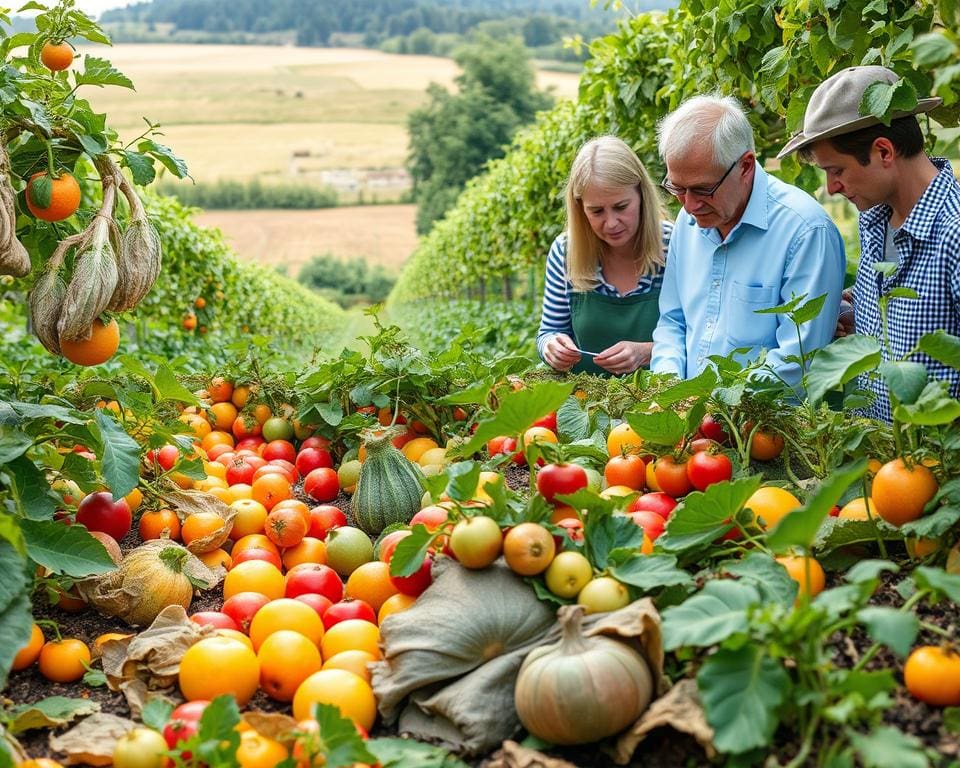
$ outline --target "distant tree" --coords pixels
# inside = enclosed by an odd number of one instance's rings
[[[435,41],[435,35],[431,30],[425,27],[420,27],[410,34],[407,46],[408,52],[412,54],[423,55],[430,55],[434,53]]]
[[[331,254],[327,253],[314,257],[302,267],[297,277],[300,283],[344,307],[348,307],[360,303],[375,303],[384,301],[395,283],[395,277],[388,273],[382,265],[370,266],[364,257],[345,261],[338,259]]]
[[[468,180],[478,173],[489,160],[503,155],[504,149],[519,126],[532,120],[536,112],[551,105],[551,97],[535,90],[535,73],[520,39],[514,38],[500,40],[479,37],[476,41],[457,50],[453,56],[464,71],[455,79],[460,92],[453,94],[435,83],[428,87],[429,102],[423,107],[412,112],[407,120],[410,137],[408,167],[414,182],[414,197],[418,204],[417,231],[422,235],[450,207]]]

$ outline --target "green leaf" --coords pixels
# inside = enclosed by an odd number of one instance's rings
[[[950,424],[960,417],[960,402],[947,395],[947,383],[942,381],[929,381],[915,401],[908,405],[897,404],[894,409],[894,417],[903,423],[929,426],[946,425]]]
[[[714,744],[720,752],[738,754],[768,745],[779,721],[777,710],[789,693],[790,679],[779,663],[765,655],[761,646],[746,645],[736,650],[721,649],[707,659],[697,676],[698,685],[708,721],[715,731]]]
[[[127,150],[121,151],[122,165],[130,169],[134,183],[143,186],[147,185],[153,182],[156,177],[156,173],[152,159],[140,153]]]
[[[807,392],[811,405],[816,406],[822,402],[827,392],[839,389],[859,375],[876,369],[881,362],[881,354],[879,345],[875,338],[855,334],[850,336],[840,338],[818,351],[812,360],[807,378]]]
[[[196,396],[179,382],[171,369],[166,364],[160,364],[157,369],[154,381],[157,391],[159,401],[171,401],[183,403],[196,406],[199,402]]]
[[[232,695],[226,694],[215,697],[204,710],[200,718],[198,733],[189,739],[177,745],[180,750],[189,751],[202,762],[211,765],[232,765],[240,742],[240,735],[236,728],[240,721],[240,712],[236,700]]]
[[[936,538],[951,530],[960,519],[960,507],[947,505],[936,508],[935,512],[923,516],[916,520],[901,526],[900,530],[904,535],[922,538]]]
[[[26,561],[9,542],[0,540],[0,564],[4,577],[0,582],[0,691],[6,685],[7,675],[16,654],[30,639],[33,621],[29,592]]]
[[[576,398],[568,397],[557,411],[557,418],[558,436],[562,443],[568,443],[588,438],[590,434],[590,422],[589,415]]]
[[[100,542],[89,534],[83,526],[72,526],[51,520],[45,521],[22,520],[21,527],[29,557],[39,565],[46,567],[55,574],[63,574],[77,578],[105,573],[116,569],[115,565]]]
[[[948,707],[943,710],[943,727],[947,732],[955,735],[960,734],[960,707]]]
[[[718,379],[716,370],[712,367],[707,367],[699,374],[691,379],[681,380],[656,396],[656,403],[661,407],[666,408],[675,403],[691,399],[699,400],[708,397],[716,386]]]
[[[456,450],[455,455],[468,456],[478,451],[492,438],[503,435],[512,436],[520,435],[536,420],[559,408],[573,390],[574,382],[554,382],[548,381],[528,388],[504,394],[500,402],[500,406],[492,418],[480,422],[476,432],[468,443]]]
[[[102,459],[102,470],[107,484],[115,499],[125,496],[139,484],[140,445],[129,436],[116,418],[105,409],[96,409],[95,418],[101,432],[103,446]]]
[[[879,371],[890,391],[891,395],[895,396],[900,403],[912,404],[917,400],[927,383],[928,376],[926,368],[923,364],[905,361],[886,361],[879,366]]]
[[[761,602],[760,593],[752,586],[742,582],[727,580],[709,581],[702,590],[679,605],[666,609],[663,613],[662,632],[666,651],[686,646],[706,647],[722,641],[734,634],[748,631],[748,608]]]
[[[860,695],[865,701],[869,701],[879,694],[892,692],[898,686],[892,669],[881,669],[879,670],[836,670],[841,677],[834,684],[837,690],[842,693],[855,693]]]
[[[860,584],[878,579],[882,573],[886,572],[893,573],[898,573],[900,569],[896,564],[888,560],[874,559],[860,560],[844,574],[844,580],[851,584]]]
[[[184,178],[189,176],[186,162],[173,153],[170,148],[160,144],[150,139],[144,139],[138,144],[138,148],[141,153],[152,155],[157,158],[165,168],[178,178]]]
[[[920,566],[914,572],[914,578],[919,588],[931,589],[939,596],[945,597],[956,604],[960,604],[960,574],[950,574],[942,569]]]
[[[376,762],[376,755],[370,752],[351,720],[342,716],[339,707],[331,704],[314,703],[312,717],[319,724],[318,737],[322,746],[321,755],[326,759],[323,764],[332,768],[353,766],[357,762],[370,763]]]
[[[894,112],[909,112],[916,106],[918,100],[916,90],[908,80],[902,79],[896,83],[876,82],[868,86],[864,92],[859,107],[860,114],[874,116],[889,127]],[[908,29],[909,35],[912,40],[912,29]],[[902,44],[906,44],[910,40],[904,39]],[[888,50],[888,55],[894,52]],[[896,46],[900,41],[895,41]]]
[[[144,725],[158,731],[162,731],[169,719],[173,706],[167,701],[160,697],[151,697],[143,707],[141,713],[141,719]]]
[[[913,55],[913,65],[919,68],[932,68],[953,60],[957,54],[957,45],[937,31],[920,35],[909,45]]]
[[[453,463],[447,467],[446,474],[448,481],[446,487],[446,493],[453,499],[460,502],[465,502],[474,498],[477,490],[481,468],[479,463],[471,461]]]
[[[839,548],[854,544],[861,544],[876,541],[878,536],[885,541],[900,541],[904,538],[901,531],[878,518],[873,521],[829,517],[823,521],[813,547],[821,554],[827,554]]]
[[[10,474],[12,482],[10,488],[18,513],[24,518],[30,520],[48,520],[52,518],[56,510],[56,503],[50,494],[50,490],[44,473],[29,459],[24,455],[6,464],[6,469]]]
[[[761,552],[751,552],[744,559],[725,562],[721,564],[724,571],[739,578],[741,582],[753,585],[765,600],[775,601],[786,607],[791,607],[795,603],[799,587],[798,583],[787,574],[786,570],[769,555]]]
[[[796,546],[810,552],[823,521],[827,518],[832,507],[837,504],[850,485],[861,478],[865,474],[867,463],[866,459],[860,459],[851,466],[833,471],[830,475],[799,509],[793,510],[780,519],[767,536],[767,544],[774,552],[783,553]]]
[[[68,724],[74,720],[100,711],[100,703],[88,699],[70,698],[59,696],[50,696],[30,704],[24,704],[14,707],[9,713],[11,717],[9,732],[14,735],[31,729],[44,728],[50,729]]]
[[[851,743],[857,751],[866,768],[929,768],[929,761],[924,752],[922,744],[917,738],[903,733],[897,727],[881,726],[874,729],[870,734],[864,735],[849,729],[847,733]]]
[[[369,762],[379,762],[383,768],[468,768],[466,764],[440,747],[430,745],[410,739],[396,738],[375,738],[366,742],[366,746],[374,756]]]
[[[646,442],[658,445],[673,447],[682,439],[686,431],[686,421],[671,409],[648,413],[643,413],[630,411],[624,414],[626,420],[632,429]]]
[[[336,427],[343,421],[344,413],[342,406],[338,401],[316,403],[316,407],[319,414],[324,421],[331,426]]]
[[[617,549],[633,549],[638,551],[643,542],[643,529],[634,522],[632,518],[625,515],[601,512],[593,508],[587,515],[584,536],[584,554],[596,570],[603,570],[608,567],[611,552]]]
[[[873,641],[885,644],[901,657],[906,656],[916,639],[919,629],[919,621],[915,613],[904,613],[893,608],[874,606],[861,609],[857,614],[857,618],[866,628],[868,634]]]
[[[636,554],[624,562],[610,569],[610,574],[620,582],[636,587],[644,592],[650,592],[663,587],[693,584],[693,578],[685,571],[677,567],[677,560],[674,556],[657,554],[647,555]]]
[[[950,334],[943,330],[938,330],[934,332],[926,334],[920,338],[917,344],[918,349],[937,361],[954,368],[960,369],[960,337]]]
[[[109,85],[123,87],[135,90],[132,81],[117,70],[107,60],[87,55],[84,59],[84,72],[75,72],[74,75],[77,86],[84,85],[93,85],[101,87]]]
[[[390,573],[394,576],[408,576],[416,573],[428,555],[428,551],[438,534],[429,532],[425,526],[421,524],[413,526],[411,535],[400,540],[395,549],[390,561]]]
[[[51,203],[53,183],[48,173],[44,173],[31,181],[28,186],[28,193],[34,205],[43,208],[48,208]]]
[[[6,464],[23,455],[33,444],[33,440],[30,436],[18,429],[5,424],[0,424],[0,465]]]
[[[710,486],[703,492],[692,492],[685,497],[668,519],[665,531],[657,540],[658,548],[670,552],[679,552],[703,544],[712,542],[730,529],[730,521],[759,487],[763,479],[758,475],[723,483],[717,483]]]

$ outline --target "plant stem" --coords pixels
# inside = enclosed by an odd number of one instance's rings
[[[878,529],[876,519],[873,515],[871,510],[870,499],[868,492],[866,481],[866,474],[861,478],[861,482],[865,509],[868,519],[873,525],[880,553],[883,559],[888,559],[888,554],[883,540]]]

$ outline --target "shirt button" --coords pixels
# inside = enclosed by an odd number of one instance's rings
[[[718,280],[714,280],[712,284],[713,287],[716,288],[720,286],[720,281]]]

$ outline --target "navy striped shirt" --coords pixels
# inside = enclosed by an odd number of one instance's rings
[[[861,252],[854,292],[855,328],[857,333],[872,336],[882,343],[882,330],[878,299],[895,287],[905,287],[917,291],[918,299],[896,298],[888,303],[888,330],[891,350],[882,349],[883,360],[899,359],[911,351],[921,336],[941,329],[953,335],[960,335],[960,185],[948,161],[942,158],[930,158],[939,171],[893,238],[899,257],[899,266],[889,280],[873,269],[873,265],[884,260],[886,232],[892,211],[889,206],[879,205],[861,213],[859,220]],[[888,421],[892,419],[891,405],[886,386],[874,372],[860,376],[858,385],[876,394],[876,399],[865,415]],[[909,359],[925,364],[930,378],[947,381],[952,397],[960,397],[960,371],[920,354]]]
[[[569,296],[574,289],[566,274],[567,234],[563,233],[554,240],[547,257],[542,313],[536,342],[539,356],[543,360],[543,347],[552,336],[563,333],[573,338],[573,331]],[[601,267],[599,264],[597,270],[598,285],[592,290],[599,294],[612,297],[639,295],[661,288],[664,267],[658,267],[654,275],[640,275],[636,287],[622,295],[617,288],[604,280]],[[662,242],[664,254],[666,254],[674,223],[667,221],[662,221]]]

